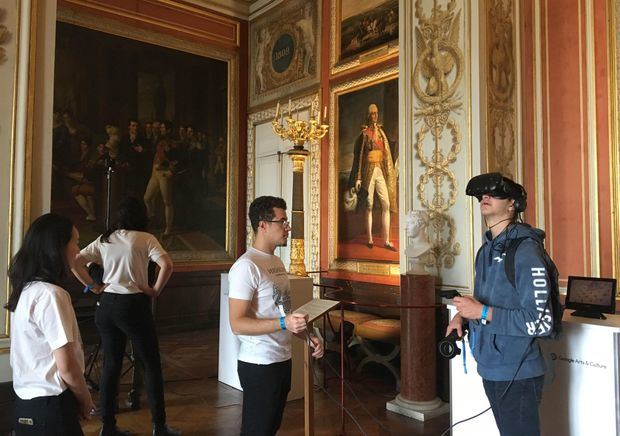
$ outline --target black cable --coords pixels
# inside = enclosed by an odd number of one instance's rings
[[[359,398],[350,384],[345,379],[344,384],[349,390],[357,402],[361,407],[367,414],[369,416],[384,430],[389,433],[389,429],[376,417],[370,412]],[[333,372],[337,374],[336,369],[326,360],[325,362]]]

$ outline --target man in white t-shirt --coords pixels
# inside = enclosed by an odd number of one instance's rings
[[[291,333],[304,340],[308,338],[313,350],[313,356],[318,358],[323,356],[323,345],[316,337],[306,335],[307,315],[291,312],[288,277],[282,261],[274,253],[277,246],[286,246],[290,227],[286,212],[286,203],[282,198],[263,196],[255,199],[250,205],[249,216],[255,236],[254,245],[234,263],[229,273],[229,308],[231,329],[241,342],[238,359],[238,372],[244,396],[242,418],[241,435],[264,436],[275,435],[280,425],[286,400],[291,384]]]

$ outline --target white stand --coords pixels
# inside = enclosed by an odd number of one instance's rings
[[[229,288],[228,273],[221,273],[220,315],[218,373],[218,381],[242,391],[237,372],[237,360],[240,343],[237,337],[233,334],[229,323],[228,292]],[[304,398],[304,342],[293,337],[292,342],[292,369],[291,390],[288,396],[288,401]],[[302,277],[289,275],[290,283],[291,307],[296,308],[313,299],[313,283],[311,277]]]

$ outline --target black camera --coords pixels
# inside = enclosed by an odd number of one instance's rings
[[[461,354],[461,350],[455,343],[463,338],[459,337],[456,329],[453,329],[450,334],[439,341],[438,346],[439,352],[442,357],[449,359],[451,359]],[[462,328],[465,335],[467,329],[466,324],[465,323]]]
[[[509,198],[514,199],[514,205],[516,212],[524,212],[527,206],[527,193],[523,186],[504,176],[500,173],[495,172],[478,175],[469,180],[466,189],[466,195],[475,197],[481,202],[482,196],[486,194],[496,198],[504,199]]]

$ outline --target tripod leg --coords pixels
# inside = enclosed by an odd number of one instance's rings
[[[92,390],[99,391],[99,384],[94,381],[91,377],[92,372],[97,360],[101,346],[101,339],[97,344],[94,349],[87,358],[86,371],[84,376],[87,383]]]

